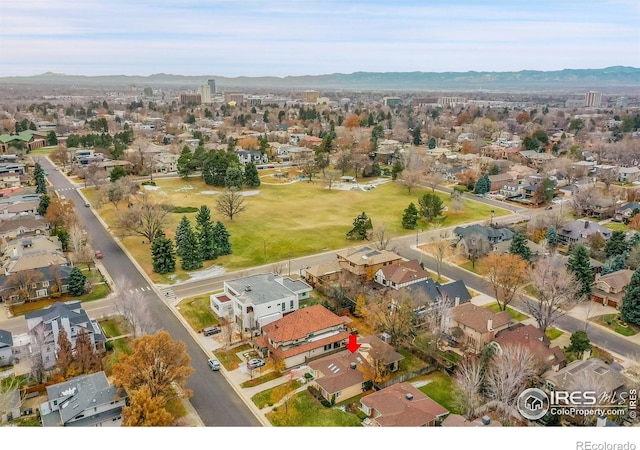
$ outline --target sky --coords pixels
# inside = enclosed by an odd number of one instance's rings
[[[378,72],[443,72],[545,70],[601,68],[617,65],[640,67],[640,0],[525,0],[519,1],[383,0],[199,0],[25,0],[1,2],[0,7],[0,76],[26,76],[49,72],[79,75],[147,75],[158,73],[235,77],[240,76],[263,76],[314,75],[363,71]]]

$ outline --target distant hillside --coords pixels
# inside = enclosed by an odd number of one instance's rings
[[[206,83],[207,79],[215,79],[220,89],[230,88],[317,89],[430,91],[437,90],[465,91],[476,90],[497,90],[519,92],[527,92],[544,90],[563,91],[615,88],[640,88],[640,68],[617,66],[600,69],[567,69],[555,71],[481,72],[387,72],[383,73],[371,72],[359,72],[348,74],[334,74],[279,77],[249,77],[189,76],[166,74],[156,74],[148,76],[127,76],[123,75],[103,76],[81,76],[49,73],[25,77],[8,77],[0,78],[0,83],[13,84],[27,84],[87,87],[111,87],[131,85],[161,87],[161,86],[191,89]]]

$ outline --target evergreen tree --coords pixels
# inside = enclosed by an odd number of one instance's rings
[[[36,163],[34,167],[34,179],[36,186],[36,193],[41,194],[46,194],[46,184],[45,173],[39,163]]]
[[[217,221],[214,228],[214,239],[216,251],[217,256],[227,255],[232,253],[231,244],[229,238],[230,236],[226,228],[222,222]]]
[[[175,271],[175,249],[172,241],[165,236],[164,232],[161,229],[156,235],[155,239],[153,240],[151,248],[153,265],[153,272],[161,274],[170,273]]]
[[[392,180],[397,180],[399,174],[403,171],[403,167],[400,161],[398,160],[397,160],[393,163],[392,168]]]
[[[203,265],[203,261],[197,236],[196,235],[189,221],[189,226],[184,232],[181,242],[180,254],[181,260],[181,266],[183,270],[195,270],[201,268]]]
[[[241,167],[228,167],[226,171],[225,178],[225,187],[228,189],[242,189],[243,181],[243,173]]]
[[[371,168],[371,175],[374,176],[378,177],[381,176],[382,172],[382,171],[378,162],[376,161],[374,161]]]
[[[578,294],[586,298],[591,297],[593,276],[590,264],[590,259],[588,250],[584,245],[579,244],[574,247],[569,256],[567,265],[569,270],[574,274],[582,286]]]
[[[58,140],[55,131],[51,130],[52,131],[49,131],[46,137],[47,145],[52,146],[54,146],[58,144]]]
[[[404,214],[402,220],[402,225],[404,229],[414,229],[417,227],[417,223],[419,218],[419,214],[418,210],[413,202],[411,202],[408,207],[404,210]]]
[[[364,240],[368,238],[368,231],[374,228],[373,227],[371,219],[367,216],[365,212],[363,212],[355,218],[353,222],[353,228],[346,235],[347,239]]]
[[[518,255],[527,261],[531,261],[531,251],[527,244],[527,237],[522,233],[515,233],[512,239],[509,251],[512,254]]]
[[[491,187],[491,183],[489,178],[487,174],[485,172],[478,180],[475,185],[474,189],[474,193],[479,194],[485,194],[490,191]]]
[[[426,218],[428,222],[431,222],[438,219],[442,214],[444,207],[442,199],[436,194],[427,192],[423,196],[418,199],[419,207],[419,211],[422,216]]]
[[[640,269],[636,269],[632,277],[626,292],[622,299],[621,313],[624,321],[640,326]]]
[[[48,195],[44,194],[40,197],[40,199],[37,211],[39,215],[44,216],[46,216],[45,215],[50,204],[50,198]]]
[[[431,149],[435,149],[437,144],[436,139],[436,138],[432,136],[432,137],[429,138],[428,144],[428,148]]]
[[[185,146],[182,151],[180,156],[177,161],[177,174],[184,179],[188,179],[189,175],[194,172],[194,166],[193,155],[188,146]]]
[[[625,240],[625,232],[623,231],[617,230],[613,231],[611,237],[606,242],[604,249],[606,258],[608,258],[622,254],[628,251],[628,244]]]
[[[546,236],[547,243],[553,248],[557,247],[559,241],[556,228],[552,224],[547,231]]]
[[[117,166],[112,169],[112,170],[110,174],[110,181],[113,183],[127,175],[127,173],[124,167],[122,166]]]
[[[68,291],[70,295],[76,297],[81,295],[84,293],[84,289],[87,278],[81,270],[77,267],[73,267],[70,272],[68,283]]]
[[[244,183],[247,187],[254,188],[259,187],[261,183],[258,171],[254,163],[250,162],[245,166],[244,175]]]
[[[627,269],[626,259],[627,261],[627,253],[616,255],[607,259],[603,265],[601,271],[601,275],[605,275],[611,273],[621,270]]]
[[[421,132],[421,128],[420,125],[416,125],[413,130],[412,133],[413,140],[413,144],[417,146],[422,144]]]
[[[191,229],[191,224],[189,220],[186,216],[183,216],[176,230],[175,235],[175,242],[176,254],[181,257],[183,256],[182,253],[184,247],[183,243],[186,235],[189,229]]]
[[[211,214],[210,210],[206,205],[202,205],[198,211],[195,218],[196,220],[196,232],[200,248],[200,252],[202,256],[203,260],[214,260],[217,256],[216,245],[214,238],[214,226],[211,220]]]

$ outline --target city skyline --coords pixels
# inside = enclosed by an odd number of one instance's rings
[[[637,26],[640,10],[637,2],[622,0],[598,1],[479,2],[409,1],[276,1],[267,3],[256,1],[135,1],[87,2],[51,0],[35,0],[30,2],[3,4],[3,27],[0,34],[4,57],[0,63],[0,76],[26,76],[49,72],[77,75],[146,75],[161,73],[231,77],[244,76],[289,76],[360,72],[442,72],[586,69],[613,66],[640,66],[640,32]]]

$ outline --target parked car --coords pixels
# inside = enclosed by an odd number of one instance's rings
[[[545,210],[551,210],[554,208],[552,207],[554,206],[550,205],[546,207]]]
[[[250,369],[255,369],[263,366],[267,363],[262,359],[254,358],[247,361],[247,367]]]
[[[204,336],[209,336],[217,334],[221,332],[221,328],[217,326],[212,326],[210,327],[204,328],[203,331]]]
[[[85,207],[90,207],[91,206],[89,202],[85,202]]]
[[[95,252],[95,258],[98,259],[102,259],[103,257],[103,253],[102,255],[101,251],[97,250]]]
[[[211,369],[211,370],[216,371],[220,370],[220,363],[217,359],[213,358],[208,360],[208,364]]]

